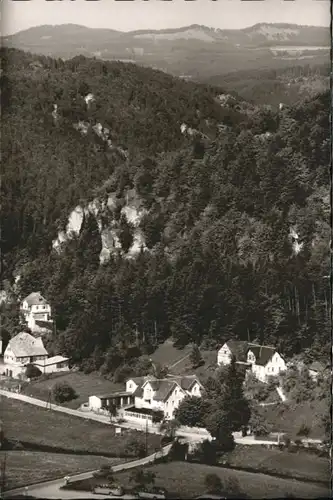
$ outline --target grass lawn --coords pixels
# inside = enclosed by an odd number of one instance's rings
[[[330,475],[330,462],[328,458],[320,457],[305,451],[301,451],[294,453],[277,449],[270,449],[260,446],[245,446],[237,445],[234,451],[228,454],[223,457],[231,467],[247,467],[257,469],[267,473],[286,475],[295,478],[329,483]]]
[[[122,459],[108,459],[103,457],[82,455],[80,456],[65,454],[16,450],[18,451],[7,451],[6,468],[6,489],[11,489],[31,484],[63,477],[69,474],[74,474],[98,469],[103,464],[107,463],[111,465],[115,465],[125,461]]]
[[[181,349],[174,347],[171,339],[167,339],[164,343],[160,344],[154,352],[150,356],[154,363],[159,363],[164,366],[166,365],[170,366],[179,361],[191,352],[191,346],[187,346]]]
[[[272,431],[277,432],[286,432],[291,438],[295,438],[298,431],[303,423],[311,429],[309,437],[316,439],[324,439],[324,432],[321,421],[321,417],[326,410],[324,401],[317,400],[312,402],[306,402],[297,404],[292,402],[284,402],[277,405],[265,407],[261,407],[260,411],[266,420],[272,427]]]
[[[190,375],[195,374],[200,380],[204,380],[209,375],[214,375],[217,367],[216,363],[217,359],[216,351],[206,351],[201,350],[202,357],[204,361],[203,365],[197,368],[193,369],[190,361],[188,357],[183,359],[172,368],[170,369],[170,373],[177,375]],[[184,357],[186,354],[184,352]]]
[[[124,455],[127,439],[134,437],[145,442],[145,433],[124,428],[122,434],[116,434],[114,426],[69,415],[42,408],[17,400],[1,397],[0,406],[0,419],[2,420],[5,438],[47,447],[57,448],[71,452],[93,452],[100,455],[107,454]],[[160,436],[148,433],[148,447],[152,454],[160,444]],[[44,451],[53,451],[49,449]]]
[[[74,388],[78,396],[78,398],[62,405],[71,408],[76,409],[89,400],[89,396],[94,395],[103,394],[119,390],[124,390],[124,384],[118,384],[93,374],[86,374],[79,372],[68,372],[61,374],[55,374],[51,377],[47,379],[38,380],[28,383],[23,388],[22,393],[40,399],[47,401],[50,389],[52,389],[55,384],[65,382]]]
[[[221,478],[222,484],[238,483],[240,492],[246,494],[252,498],[274,498],[283,497],[290,492],[297,498],[310,498],[327,497],[329,493],[329,487],[326,488],[289,479],[280,479],[257,473],[250,473],[230,470],[199,464],[194,464],[183,462],[168,462],[146,467],[145,470],[150,470],[156,474],[155,486],[166,488],[173,496],[176,495],[181,498],[192,498],[198,495],[205,493],[205,476],[212,473],[216,474]],[[130,471],[125,471],[115,474],[116,481],[125,486],[129,484]]]

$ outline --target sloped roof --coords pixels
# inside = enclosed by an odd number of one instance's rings
[[[226,344],[231,352],[235,357],[237,361],[246,361],[246,355],[248,348],[249,343],[246,341],[230,340],[226,342]]]
[[[153,399],[156,401],[165,401],[172,390],[178,385],[182,390],[187,391],[192,387],[195,382],[198,382],[201,386],[201,384],[197,377],[193,375],[187,376],[170,376],[165,379],[156,379],[146,380],[142,386],[137,388],[133,394],[138,397],[142,397],[144,384],[145,386],[148,381],[152,388],[155,393]]]
[[[320,372],[324,371],[325,368],[323,364],[317,361],[315,361],[309,366],[309,370],[316,371],[316,372]]]
[[[41,337],[36,338],[26,332],[21,332],[11,339],[10,340],[8,346],[13,352],[16,357],[39,356],[48,354],[43,344]]]
[[[196,382],[200,385],[202,385],[196,375],[178,376],[168,375],[168,379],[174,381],[178,383],[182,389],[187,391],[191,389],[191,388]]]
[[[40,292],[33,292],[29,294],[22,302],[26,301],[27,302],[29,307],[33,305],[44,305],[48,304],[46,300],[41,294]]]
[[[142,397],[143,393],[143,389],[142,386],[138,386],[140,387],[137,387],[135,391],[133,392],[133,396],[136,397]]]
[[[251,350],[255,356],[256,358],[256,364],[258,365],[265,366],[270,360],[273,356],[277,350],[273,347],[263,346],[251,344],[249,344],[249,350]]]
[[[40,361],[34,362],[38,364],[39,363],[46,366],[54,364],[59,363],[66,361],[70,360],[69,359],[68,357],[64,357],[60,355],[57,355]]]
[[[165,401],[169,395],[170,393],[176,386],[177,385],[175,381],[163,380],[159,381],[158,382],[158,386],[154,395],[153,399],[156,401]]]

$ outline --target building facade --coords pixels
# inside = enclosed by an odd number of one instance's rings
[[[50,305],[41,294],[40,292],[33,292],[26,297],[20,304],[20,311],[28,327],[33,332],[48,329],[52,329],[53,323],[51,316],[51,307]]]
[[[43,362],[48,358],[48,354],[44,346],[41,338],[36,338],[26,332],[21,332],[10,340],[4,352],[4,374],[11,377],[18,377],[24,375],[27,365],[37,362]]]

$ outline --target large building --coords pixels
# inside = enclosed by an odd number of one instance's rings
[[[233,356],[235,358],[237,363],[246,366],[260,381],[266,382],[269,376],[276,376],[287,369],[286,363],[282,355],[273,346],[265,346],[243,341],[230,340],[223,345],[218,351],[217,362],[218,365],[229,365]]]
[[[25,376],[27,365],[31,364],[35,366],[44,374],[69,370],[69,358],[58,355],[49,357],[48,353],[44,346],[41,336],[37,338],[27,332],[22,332],[10,339],[4,353],[4,363],[2,369],[4,375],[15,378],[25,378]]]
[[[41,337],[37,338],[26,332],[22,332],[11,338],[4,352],[4,369],[5,375],[16,378],[17,377],[21,377],[25,372],[26,366],[35,362],[43,362],[48,358],[48,354],[43,344]]]
[[[194,396],[201,397],[202,383],[194,376],[168,376],[163,379],[157,379],[151,376],[145,377],[137,377],[129,379],[126,383],[126,391],[111,392],[105,395],[98,395],[90,396],[89,401],[89,409],[96,410],[105,409],[111,402],[119,408],[125,407],[125,417],[142,418],[148,418],[151,420],[153,412],[159,411],[163,413],[165,419],[172,419],[174,416],[174,412],[178,407],[181,401],[187,396]]]

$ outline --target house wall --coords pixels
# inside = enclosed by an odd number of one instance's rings
[[[11,377],[19,379],[24,379],[25,377],[25,373],[26,367],[23,365],[18,363],[14,364],[7,364],[5,363],[1,369],[1,373],[4,373],[5,376]]]
[[[33,364],[40,369],[42,373],[52,373],[56,372],[67,371],[69,370],[68,361],[59,363],[56,363],[48,365],[44,365],[44,363],[42,363],[36,360]],[[47,355],[46,357],[42,359],[47,359]]]
[[[257,363],[256,362],[256,358],[254,354],[250,349],[247,354],[247,362],[253,364]]]
[[[279,374],[280,372],[285,371],[286,371],[287,367],[285,362],[278,352],[276,352],[272,358],[267,364],[265,368],[265,372],[267,377],[271,376],[275,376]]]
[[[226,365],[230,364],[231,360],[232,354],[227,344],[224,344],[218,352],[218,357],[217,364],[220,365]]]
[[[256,365],[254,362],[252,365],[252,371],[253,373],[258,379],[259,380],[263,382],[266,380],[266,374],[265,367],[260,365]]]
[[[102,406],[102,401],[99,397],[95,396],[90,396],[88,402],[88,404],[89,408],[93,410],[97,410],[101,408]]]
[[[163,407],[164,414],[166,419],[172,419],[174,416],[174,412],[186,395],[186,394],[178,385],[170,394],[168,398],[164,403],[164,409]]]
[[[138,386],[134,381],[130,379],[126,383],[126,392],[130,392],[132,393],[136,390]]]
[[[201,387],[199,383],[197,381],[193,386],[190,391],[189,390],[191,396],[194,396],[201,397]]]
[[[6,348],[5,352],[4,353],[4,362],[7,363],[16,363],[17,361],[16,357],[11,349],[10,344],[11,343],[9,343]]]

